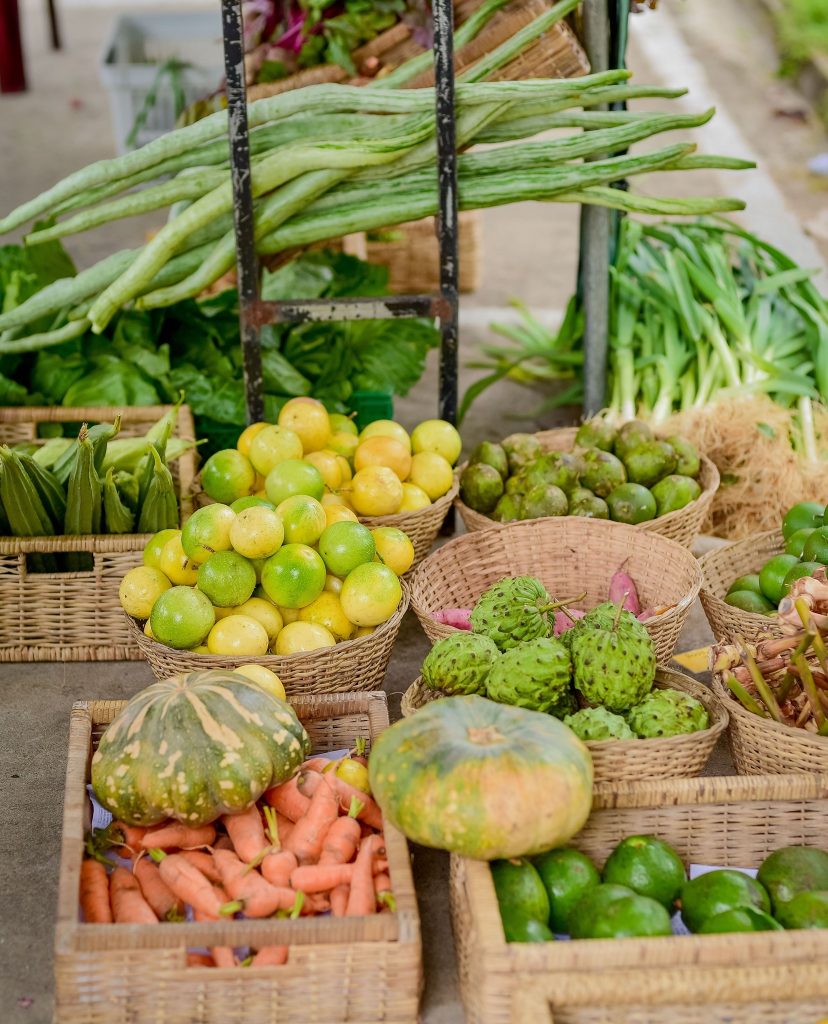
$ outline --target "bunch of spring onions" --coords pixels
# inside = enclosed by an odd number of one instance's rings
[[[57,224],[36,228],[26,239],[32,245],[84,231],[120,218],[173,207],[174,214],[153,239],[140,249],[118,252],[71,279],[58,281],[0,318],[0,353],[34,351],[92,331],[99,334],[122,307],[156,308],[197,296],[233,267],[235,258],[226,111],[170,133],[118,159],[100,161],[71,175],[0,220],[0,234],[39,218],[58,218]],[[576,0],[562,0],[462,74],[457,87],[457,145],[464,150],[477,143],[503,144],[481,152],[461,152],[457,195],[462,210],[528,200],[591,203],[630,211],[692,215],[742,208],[738,199],[652,199],[610,187],[615,183],[655,170],[750,166],[739,160],[693,155],[693,145],[674,144],[641,154],[628,154],[630,145],[659,133],[701,125],[712,116],[602,110],[603,105],[645,97],[676,97],[682,91],[630,86],[627,71],[612,71],[571,80],[484,81],[578,4]],[[427,52],[364,88],[325,84],[262,99],[248,105],[257,250],[261,254],[276,254],[354,232],[380,228],[436,213],[434,89],[399,89],[433,59]],[[488,0],[456,33],[457,46],[469,40],[506,0]],[[525,141],[550,128],[572,128],[571,134],[549,141]],[[55,317],[53,329],[34,336],[27,327],[45,316]]]

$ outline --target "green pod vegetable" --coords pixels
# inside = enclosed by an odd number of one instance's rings
[[[50,469],[58,458],[66,452],[72,446],[73,442],[71,438],[61,437],[56,437],[51,439],[39,447],[32,457],[36,463],[46,469]]]
[[[0,447],[0,501],[3,507],[6,523],[3,528],[15,536],[48,536],[57,532],[55,524],[51,520],[37,490],[24,469],[19,457],[5,447]],[[26,558],[28,571],[37,572],[57,572],[57,563],[53,555],[28,554]]]
[[[121,415],[117,414],[112,425],[100,424],[90,430],[90,437],[93,447],[93,460],[96,473],[100,476],[103,472],[108,443],[120,433],[121,425]]]
[[[121,499],[114,477],[114,472],[111,467],[107,472],[103,485],[103,503],[106,532],[113,534],[120,534],[129,533],[133,530],[135,518],[134,513]]]
[[[24,470],[34,485],[55,527],[64,522],[66,506],[66,496],[63,489],[52,473],[38,464],[33,457],[26,455],[20,455],[19,457]]]
[[[162,463],[166,466],[166,451],[172,428],[168,422],[157,440],[152,440],[145,460],[138,475],[139,483],[139,506],[143,506],[150,486],[155,476],[155,464],[152,452],[156,452]]]
[[[74,470],[78,457],[80,445],[79,438],[76,438],[54,462],[51,468],[54,475],[62,486],[66,486]],[[102,445],[103,453],[100,458],[102,464],[105,457],[107,444],[110,439],[115,436],[112,432],[114,425],[106,424],[97,424],[90,427],[85,423],[82,429],[85,431],[95,451],[95,445]],[[107,441],[102,444],[104,437]]]
[[[162,460],[155,446],[150,448],[153,465],[153,474],[141,503],[136,532],[153,534],[165,529],[176,528],[178,524],[178,506],[173,479],[169,470]]]
[[[94,447],[85,423],[79,433],[77,457],[68,484],[65,529],[66,535],[81,535],[98,534],[101,530],[102,508],[102,485],[94,466]],[[68,571],[89,571],[92,567],[92,555],[84,553],[67,554]]]
[[[131,472],[113,470],[114,477],[114,481],[122,500],[133,512],[137,511],[139,500],[139,482],[136,476]]]

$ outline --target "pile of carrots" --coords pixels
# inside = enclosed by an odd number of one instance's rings
[[[266,792],[260,801],[241,813],[223,816],[216,823],[192,828],[173,819],[145,829],[116,821],[87,838],[87,856],[81,866],[80,903],[85,922],[147,924],[189,920],[214,921],[240,914],[247,918],[292,917],[330,913],[335,916],[367,915],[395,909],[383,838],[381,810],[371,796],[338,777],[326,758],[311,758],[292,779]],[[213,947],[208,954],[189,952],[188,963],[193,966],[272,966],[287,962],[287,946],[268,946],[241,957],[230,947]],[[107,855],[115,852],[121,865]]]

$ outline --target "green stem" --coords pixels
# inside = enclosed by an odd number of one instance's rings
[[[724,679],[725,683],[733,694],[748,711],[761,717],[767,717],[766,713],[762,707],[738,681],[732,673],[726,673]]]
[[[802,685],[810,706],[811,712],[818,729],[822,728],[825,723],[826,719],[810,667],[804,655],[799,655],[791,659],[799,674]]]
[[[753,656],[742,641],[737,641],[740,657],[747,668],[758,693],[768,710],[772,718],[779,723],[783,723],[784,719],[782,715],[774,693],[764,678]]]

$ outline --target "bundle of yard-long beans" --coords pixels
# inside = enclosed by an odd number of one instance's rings
[[[741,642],[717,645],[712,650],[711,666],[721,677],[734,699],[750,712],[786,725],[828,736],[828,650],[825,639],[828,628],[828,585],[824,568],[812,577],[805,577],[794,582],[789,593],[780,604],[779,617],[790,632],[780,638],[769,638],[752,645]]]
[[[0,232],[11,231],[36,218],[71,215],[51,227],[37,227],[27,240],[30,245],[88,229],[113,219],[187,203],[143,249],[119,252],[73,278],[56,282],[0,318],[0,353],[31,351],[104,329],[116,312],[129,303],[151,309],[197,295],[232,268],[235,259],[226,112],[219,112],[117,159],[102,161],[77,172],[0,220]],[[713,115],[643,114],[592,109],[608,103],[640,97],[676,97],[681,91],[629,86],[626,71],[613,71],[574,79],[495,83],[482,81],[578,4],[576,0],[563,0],[464,73],[457,87],[457,138],[459,147],[495,142],[507,145],[459,157],[459,204],[462,210],[530,199],[588,203],[651,213],[696,214],[741,208],[741,201],[721,198],[651,199],[609,186],[649,171],[746,166],[732,159],[694,156],[692,145],[677,144],[639,155],[625,155],[633,143],[662,132],[702,124]],[[347,234],[404,222],[436,213],[438,199],[435,173],[434,90],[398,89],[432,59],[425,53],[368,87],[315,86],[249,104],[256,242],[259,254],[275,254]],[[470,37],[503,2],[492,0],[457,31]],[[550,141],[524,141],[552,127],[575,129],[572,135]],[[51,330],[32,335],[29,325],[47,315],[57,318]]]

